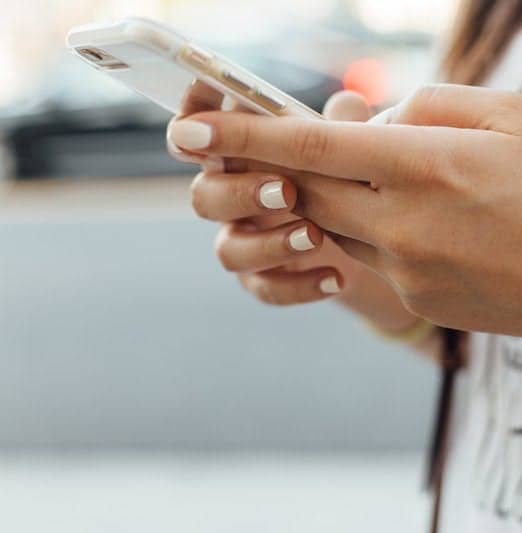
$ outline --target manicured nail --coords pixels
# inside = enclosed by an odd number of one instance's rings
[[[171,155],[175,157],[183,154],[182,150],[172,142],[169,139],[168,147],[171,154]]]
[[[170,153],[174,159],[180,162],[201,165],[205,171],[215,173],[221,173],[225,171],[225,163],[223,157],[218,157],[203,155],[190,155],[181,151],[174,151],[172,144],[170,144]]]
[[[271,182],[268,182],[262,185],[260,189],[260,201],[265,208],[272,209],[280,209],[287,208],[288,206],[285,199],[283,191],[283,182],[279,181],[275,181]]]
[[[340,292],[340,288],[336,276],[331,276],[321,280],[320,285],[320,290],[325,294],[336,294]]]
[[[175,152],[171,151],[170,153],[174,159],[180,162],[187,163],[201,164],[206,159],[203,157],[188,155],[183,152]]]
[[[195,150],[207,148],[211,143],[213,135],[213,131],[210,125],[200,122],[189,120],[181,120],[172,124],[168,132],[169,140],[175,146],[190,150]]]
[[[290,245],[294,250],[299,251],[307,251],[315,248],[315,245],[309,237],[308,228],[306,225],[305,227],[297,229],[292,232],[289,237],[289,241]]]

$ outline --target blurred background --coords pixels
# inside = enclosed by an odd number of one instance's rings
[[[163,134],[169,115],[73,58],[64,49],[65,34],[73,25],[133,15],[157,18],[229,56],[317,110],[331,93],[342,88],[360,91],[374,107],[384,106],[437,75],[438,39],[446,31],[455,7],[453,0],[59,0],[0,1],[0,335],[0,530],[14,532],[220,532],[317,532],[356,531],[419,532],[427,523],[429,503],[421,491],[425,449],[428,441],[438,377],[435,369],[421,358],[372,337],[360,321],[329,303],[285,310],[262,307],[241,290],[233,277],[222,271],[211,250],[215,226],[195,219],[190,210],[187,187],[197,168],[172,161],[166,154]]]

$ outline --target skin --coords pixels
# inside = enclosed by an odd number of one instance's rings
[[[363,316],[383,330],[392,331],[405,330],[419,319],[407,310],[394,290],[382,277],[350,257],[315,225],[306,220],[309,234],[316,246],[314,250],[296,253],[289,245],[288,236],[294,229],[303,227],[302,219],[292,214],[297,201],[297,188],[287,176],[296,175],[295,170],[245,158],[226,158],[227,174],[208,170],[199,174],[192,184],[193,207],[201,217],[223,223],[216,239],[216,252],[225,269],[237,274],[242,285],[259,300],[274,305],[292,305],[318,301],[333,297],[321,292],[319,282],[333,273],[337,278],[342,291],[335,298],[340,303]],[[362,98],[354,93],[344,92],[333,96],[325,106],[324,117],[333,120],[367,121],[371,112]],[[198,81],[184,99],[182,117],[203,110],[220,108],[223,96]],[[259,198],[259,191],[264,182],[282,180],[285,198],[289,207],[275,212],[263,206]],[[182,152],[169,142],[172,156],[207,166],[208,160],[194,153]]]
[[[421,90],[371,123],[313,121],[297,118],[271,118],[236,112],[208,112],[191,115],[189,119],[210,126],[211,138],[208,146],[198,148],[196,154],[262,162],[287,170],[283,175],[297,187],[297,202],[291,211],[328,232],[344,252],[370,269],[391,285],[407,310],[443,326],[466,330],[522,335],[522,271],[519,263],[522,234],[522,100],[521,94],[460,86],[432,86]],[[170,127],[169,139],[182,149],[184,140],[175,124]],[[239,177],[240,182],[251,179],[254,171],[249,166]],[[309,283],[318,281],[309,275]]]

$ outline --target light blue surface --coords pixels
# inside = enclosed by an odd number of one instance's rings
[[[28,533],[140,533],[148,532],[161,533],[183,532],[196,533],[346,533],[423,533],[428,531],[429,499],[419,489],[421,458],[414,454],[336,455],[250,455],[238,457],[230,454],[194,456],[147,453],[125,454],[118,453],[84,454],[80,452],[57,456],[42,454],[0,454],[0,529],[7,532]]]
[[[0,225],[0,446],[169,446],[194,449],[314,449],[417,449],[424,444],[429,425],[436,373],[426,361],[372,339],[357,321],[330,303],[289,309],[277,309],[260,305],[241,290],[232,275],[224,273],[212,255],[213,225],[191,220],[128,220],[95,222]]]

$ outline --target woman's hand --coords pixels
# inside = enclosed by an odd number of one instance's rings
[[[246,159],[226,159],[227,173],[219,172],[218,158],[212,157],[210,169],[199,174],[193,182],[192,191],[194,208],[201,217],[224,223],[216,240],[217,255],[227,270],[237,273],[243,286],[262,301],[280,306],[321,300],[332,296],[386,330],[392,331],[405,329],[418,319],[407,311],[389,284],[359,262],[352,259],[315,225],[292,214],[297,198],[296,187],[286,175],[295,173],[283,167]],[[341,120],[368,120],[369,110],[362,99],[353,93],[342,92],[329,99],[324,113],[327,118]],[[203,84],[196,84],[185,100],[183,114],[192,113],[202,107],[210,108],[221,106],[221,96]],[[199,155],[183,153],[182,159],[189,158],[208,167],[207,161]],[[179,157],[179,148],[170,146],[174,156]]]
[[[236,113],[202,113],[173,124],[170,130],[171,141],[188,152],[259,161],[294,170],[285,174],[297,187],[297,203],[292,211],[337,236],[336,241],[346,252],[372,269],[392,284],[409,310],[439,324],[466,330],[480,330],[518,335],[522,335],[522,270],[519,265],[522,239],[522,96],[518,94],[455,86],[437,86],[425,89],[376,120],[393,124],[334,123],[294,118],[272,118]],[[247,171],[240,179],[250,179]]]

